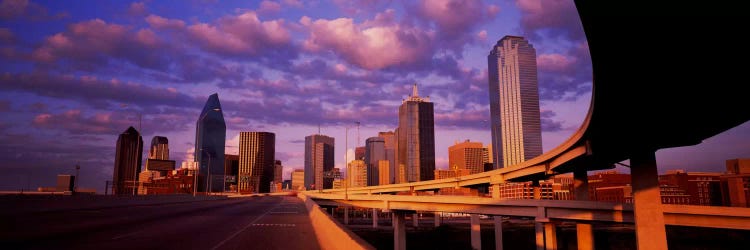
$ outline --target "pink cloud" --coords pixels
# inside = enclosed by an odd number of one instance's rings
[[[320,19],[313,21],[306,17],[302,17],[300,23],[308,28],[310,35],[303,45],[305,49],[312,52],[333,51],[350,63],[366,69],[380,69],[400,64],[412,64],[431,57],[433,33],[398,24],[378,25],[372,22],[357,25],[351,18],[340,18],[332,20]]]
[[[11,29],[5,28],[0,28],[0,44],[9,44],[14,42],[15,38],[15,37],[12,31],[9,30]]]
[[[304,7],[303,3],[301,1],[297,0],[283,0],[284,5],[292,7],[300,8]]]
[[[265,0],[261,2],[261,3],[258,10],[258,13],[263,14],[267,14],[276,13],[280,11],[281,9],[281,4],[278,3],[273,1]]]
[[[522,12],[521,22],[521,26],[530,36],[539,30],[548,29],[552,30],[558,34],[564,34],[575,39],[583,38],[583,32],[578,14],[573,1],[545,0],[517,0],[516,4]]]
[[[567,56],[560,54],[542,54],[537,57],[538,66],[542,70],[553,72],[565,72],[572,66],[576,63],[576,58]]]
[[[181,20],[175,19],[170,19],[164,18],[160,16],[154,15],[152,14],[145,18],[146,22],[152,27],[158,29],[181,29],[185,27],[185,22]]]
[[[0,3],[0,20],[7,20],[17,18],[22,18],[34,21],[56,20],[68,17],[67,12],[60,12],[54,15],[50,15],[46,7],[27,0],[3,0]]]
[[[142,16],[146,14],[147,12],[147,8],[144,2],[134,2],[130,4],[128,11],[129,14],[135,16]]]
[[[53,114],[45,113],[35,116],[32,121],[32,125],[39,128],[53,128],[66,130],[74,134],[116,134],[119,130],[128,126],[128,121],[121,119],[111,119],[111,114],[107,113],[96,113],[92,115],[84,116],[80,110],[76,109],[72,109],[59,114]]]

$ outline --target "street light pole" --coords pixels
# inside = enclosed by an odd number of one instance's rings
[[[77,164],[76,167],[76,173],[74,183],[74,187],[73,192],[76,192],[78,186],[77,185],[79,179],[79,175],[80,165]],[[28,178],[27,181],[28,183]]]
[[[194,188],[193,197],[196,197],[197,187],[197,173],[198,168],[197,164],[193,170],[194,184]],[[194,160],[193,162],[195,162]]]

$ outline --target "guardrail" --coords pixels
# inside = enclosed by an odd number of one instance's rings
[[[382,209],[386,211],[391,210],[421,211],[432,212],[455,212],[472,214],[495,215],[534,218],[538,221],[558,220],[610,222],[621,223],[634,223],[633,205],[620,203],[589,201],[557,200],[511,200],[474,197],[448,196],[415,196],[393,195],[350,195],[346,197],[341,194],[334,194],[314,193],[306,195],[322,205],[341,206],[351,206]],[[680,205],[673,205],[663,204],[665,225],[705,227],[750,230],[750,208]]]
[[[297,196],[304,201],[311,222],[317,238],[320,244],[322,249],[348,250],[363,249],[374,250],[375,248],[355,234],[351,232],[342,225],[332,218],[317,204],[306,194],[301,193]]]

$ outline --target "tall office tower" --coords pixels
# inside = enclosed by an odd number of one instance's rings
[[[166,137],[160,136],[154,136],[152,139],[148,158],[151,159],[165,160],[169,160],[169,153],[168,140]]]
[[[283,175],[282,177],[283,172],[283,168],[282,163],[280,160],[276,160],[275,163],[274,170],[273,181],[276,183],[282,183],[283,179]]]
[[[349,179],[350,183],[349,187],[362,187],[367,186],[367,168],[365,162],[362,160],[353,160],[348,164],[347,171],[348,171],[347,178]]]
[[[532,45],[522,37],[514,36],[505,36],[494,46],[488,57],[489,97],[490,101],[491,121],[493,160],[496,168],[511,166],[540,155],[542,151],[542,143],[537,76],[536,52]]]
[[[468,170],[468,174],[476,174],[484,171],[484,167],[486,150],[480,142],[472,142],[468,140],[460,143],[457,142],[448,148],[449,152],[449,169],[464,169]]]
[[[121,134],[119,136],[117,141],[113,175],[114,194],[121,195],[132,194],[136,186],[135,181],[138,180],[138,175],[141,171],[141,166],[143,146],[143,141],[141,136],[137,130],[131,126]]]
[[[239,144],[239,184],[238,188],[240,192],[249,192],[266,193],[270,192],[270,183],[274,180],[275,158],[275,134],[268,132],[240,132]]]
[[[305,171],[300,169],[295,169],[291,174],[291,189],[293,190],[297,190],[304,189],[305,187]]]
[[[167,176],[169,172],[175,169],[175,161],[169,159],[169,155],[168,140],[166,137],[158,136],[154,136],[151,142],[151,144],[148,157],[146,161],[146,171],[150,171],[152,175],[161,176]],[[154,171],[159,173],[155,175]]]
[[[224,172],[226,176],[225,189],[229,190],[234,184],[236,189],[239,170],[239,155],[225,154],[225,159]]]
[[[384,138],[378,137],[371,137],[366,140],[364,159],[367,169],[367,186],[373,186],[380,185],[379,160],[385,160],[385,143]]]
[[[270,183],[274,180],[275,170],[275,134],[267,132],[240,132],[239,149],[239,165],[238,172],[239,180],[238,189],[242,192],[253,192],[266,193],[271,191],[268,190]]]
[[[430,180],[434,180],[435,161],[434,122],[433,103],[429,101],[429,97],[422,98],[418,96],[417,84],[414,84],[412,95],[402,102],[402,104],[399,108],[399,126],[397,130],[398,138],[398,142],[397,159],[400,168],[403,163],[405,170],[405,181],[412,182]]]
[[[305,178],[304,182],[307,189],[315,189],[319,190],[332,188],[333,178],[324,178],[327,173],[330,173],[334,166],[334,138],[324,135],[316,134],[305,137],[305,159],[304,166]]]
[[[389,161],[388,178],[386,184],[391,184],[395,183],[396,164],[395,157],[396,151],[395,134],[392,130],[387,132],[379,132],[378,137],[384,138],[385,159]],[[383,180],[379,181],[384,184]]]
[[[207,192],[207,185],[211,185],[210,192],[222,191],[224,171],[224,156],[226,133],[226,127],[218,95],[217,93],[210,95],[196,123],[195,152],[195,159],[199,167],[199,175],[197,188],[198,192]],[[211,178],[207,178],[209,173],[209,170]]]

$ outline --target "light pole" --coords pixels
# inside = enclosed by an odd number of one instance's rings
[[[202,148],[200,149],[201,153],[206,152],[209,158],[208,164],[206,186],[206,191],[207,195],[210,195],[211,173],[211,164],[212,154],[206,150],[204,152],[204,148]]]
[[[137,177],[137,172],[138,168],[140,165],[138,162],[138,158],[141,158],[140,153],[142,153],[142,145],[141,147],[142,139],[142,133],[141,129],[142,129],[141,125],[142,115],[141,113],[138,113],[139,125],[137,143],[136,151],[138,151],[138,152],[134,154],[134,158],[136,158],[134,164],[134,171],[133,180],[132,195],[135,196],[136,194]]]
[[[78,186],[77,185],[79,177],[80,164],[79,166],[77,163],[76,168],[76,173],[74,183],[74,187],[73,192],[76,192]],[[27,181],[28,183],[28,180]]]
[[[196,165],[193,170],[194,184],[194,188],[193,197],[196,197],[197,187],[197,178],[198,166]]]

